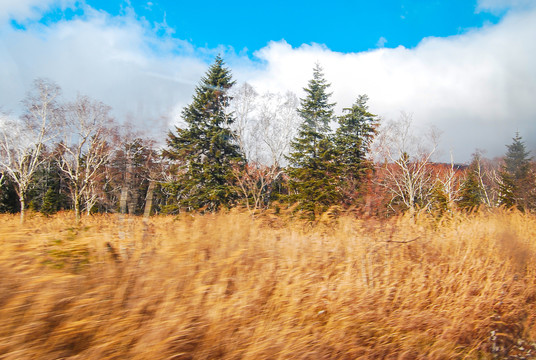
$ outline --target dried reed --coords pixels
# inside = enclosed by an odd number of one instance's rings
[[[536,338],[536,262],[536,217],[501,210],[471,215],[456,214],[440,220],[424,216],[415,218],[400,217],[387,220],[359,220],[347,215],[314,225],[263,213],[254,218],[238,211],[213,215],[187,215],[176,217],[152,217],[147,224],[140,218],[131,218],[126,222],[108,214],[83,218],[78,225],[70,212],[46,218],[35,215],[22,226],[16,216],[0,215],[0,359],[8,359],[348,359],[457,359],[530,358],[536,352],[531,340]]]

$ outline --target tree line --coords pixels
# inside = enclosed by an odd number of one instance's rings
[[[16,118],[1,112],[0,167],[0,212],[20,212],[22,222],[27,208],[48,215],[60,210],[74,210],[76,217],[95,212],[117,212],[133,214],[176,213],[187,211],[216,211],[237,206],[254,210],[292,205],[297,212],[312,220],[329,209],[350,208],[361,214],[380,216],[403,212],[427,211],[439,214],[457,209],[471,210],[483,206],[515,207],[523,211],[534,211],[536,207],[534,164],[520,135],[516,134],[502,159],[488,160],[478,151],[468,166],[433,162],[438,139],[437,130],[420,137],[414,134],[411,115],[403,113],[399,120],[381,123],[380,118],[369,111],[367,95],[357,95],[355,101],[336,116],[328,82],[317,64],[300,100],[293,94],[258,93],[248,83],[237,86],[223,60],[217,57],[197,86],[190,104],[183,109],[180,124],[168,133],[165,146],[156,146],[159,142],[145,137],[139,132],[112,119],[110,106],[81,94],[71,102],[60,102],[61,89],[51,81],[38,79],[24,101],[24,114]]]

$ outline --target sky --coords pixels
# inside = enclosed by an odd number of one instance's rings
[[[449,160],[451,153],[456,162],[468,162],[475,149],[484,150],[487,157],[502,156],[518,130],[530,151],[536,157],[536,0],[404,0],[364,1],[358,0],[308,1],[232,2],[151,0],[112,1],[98,0],[0,0],[0,108],[16,116],[21,110],[21,102],[36,77],[49,78],[62,87],[64,99],[69,100],[81,93],[107,103],[120,122],[131,122],[155,136],[165,137],[165,132],[180,121],[180,110],[191,101],[194,88],[217,54],[223,57],[238,83],[248,82],[260,93],[293,91],[301,98],[315,62],[320,64],[331,87],[338,112],[351,105],[359,94],[368,94],[370,111],[380,116],[383,123],[400,118],[402,112],[412,115],[416,131],[423,131],[432,126],[441,131],[439,161]]]

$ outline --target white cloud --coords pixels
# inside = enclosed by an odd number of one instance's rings
[[[205,62],[194,55],[189,44],[169,38],[163,39],[155,35],[149,25],[141,22],[132,16],[114,17],[87,7],[85,17],[68,21],[61,21],[50,27],[37,24],[28,25],[27,30],[15,30],[8,27],[0,39],[0,76],[3,80],[0,84],[0,92],[4,108],[17,111],[22,99],[35,77],[45,77],[56,81],[62,88],[67,99],[72,98],[79,92],[91,96],[112,106],[116,115],[122,120],[134,121],[139,125],[145,122],[152,130],[160,126],[166,127],[176,114],[176,110],[186,104],[191,97],[195,85],[206,69]],[[177,49],[181,50],[182,55],[174,54]],[[162,117],[168,117],[163,122]]]
[[[425,38],[414,50],[402,47],[350,54],[337,53],[318,45],[304,45],[298,48],[293,48],[285,42],[274,42],[255,54],[268,65],[249,81],[256,87],[281,90],[290,89],[301,95],[301,89],[312,75],[313,64],[318,61],[323,66],[326,78],[332,83],[333,96],[340,108],[351,105],[358,94],[367,93],[370,98],[371,110],[388,119],[396,119],[401,111],[413,113],[416,124],[422,127],[434,125],[444,132],[441,141],[444,160],[451,149],[457,161],[468,160],[475,148],[487,149],[489,157],[504,154],[505,144],[509,144],[516,130],[520,131],[532,149],[536,149],[536,103],[533,98],[536,91],[536,69],[533,64],[536,53],[536,11],[509,15],[499,24],[463,35],[446,38]]]
[[[441,143],[445,159],[452,148],[456,161],[467,161],[475,148],[487,149],[489,156],[501,155],[517,129],[532,149],[536,149],[536,68],[532,65],[536,54],[536,11],[513,12],[508,14],[501,23],[454,37],[424,39],[414,50],[401,47],[393,49],[385,48],[359,53],[337,53],[318,43],[294,48],[284,42],[273,42],[256,52],[254,61],[223,47],[216,49],[194,49],[191,45],[168,36],[161,37],[154,34],[159,30],[132,14],[116,17],[85,7],[83,17],[57,23],[48,27],[29,22],[23,31],[4,26],[0,39],[0,97],[4,110],[15,110],[35,77],[47,77],[56,81],[64,90],[65,98],[73,98],[78,91],[111,105],[120,120],[128,119],[153,130],[162,116],[169,118],[165,126],[177,120],[179,111],[191,100],[194,88],[215,54],[222,51],[237,80],[250,82],[260,91],[293,91],[302,97],[302,89],[311,77],[314,63],[318,62],[323,66],[327,80],[332,83],[333,97],[340,109],[350,105],[359,94],[367,93],[370,98],[370,110],[388,119],[396,119],[401,111],[412,112],[417,126],[435,125],[443,131]]]
[[[536,5],[536,0],[478,0],[477,7],[477,11],[499,11],[507,9],[525,9],[534,8]]]
[[[9,20],[13,20],[20,21],[39,18],[43,12],[54,7],[59,7],[63,9],[74,5],[75,0],[2,0],[0,3],[0,24],[1,24]]]
[[[382,48],[386,46],[384,45],[388,42],[386,38],[382,36],[382,37],[379,38],[376,44],[376,45],[378,48]]]

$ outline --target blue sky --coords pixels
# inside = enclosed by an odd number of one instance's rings
[[[340,0],[328,2],[318,0],[308,1],[232,1],[228,2],[214,1],[150,1],[132,0],[128,2],[120,2],[97,0],[88,0],[87,4],[97,9],[101,9],[113,15],[117,15],[133,10],[137,15],[155,23],[166,23],[174,32],[173,36],[188,41],[198,47],[214,48],[220,45],[231,46],[238,52],[246,51],[250,54],[254,51],[266,46],[270,41],[284,40],[295,47],[305,44],[315,43],[324,44],[333,51],[348,52],[357,52],[375,48],[383,44],[387,47],[414,47],[424,38],[429,36],[442,37],[460,34],[487,24],[497,23],[502,12],[477,11],[477,2],[464,0],[435,1],[431,0],[381,1],[360,1]]]
[[[501,156],[517,130],[522,135],[530,150],[536,150],[536,66],[536,0],[443,0],[295,2],[274,0],[270,2],[233,1],[229,2],[198,1],[2,0],[0,7],[0,110],[15,116],[21,111],[21,102],[36,77],[50,78],[62,87],[65,101],[81,93],[110,104],[118,121],[131,122],[163,139],[168,128],[179,122],[181,109],[191,101],[194,88],[215,56],[221,53],[239,84],[249,82],[259,94],[292,92],[301,97],[315,63],[320,63],[331,88],[338,112],[351,105],[358,95],[368,93],[370,110],[382,117],[383,123],[399,119],[402,113],[412,114],[416,133],[434,127],[441,131],[439,159],[448,161],[450,152],[458,162],[468,161],[474,149],[484,149],[488,157]]]

